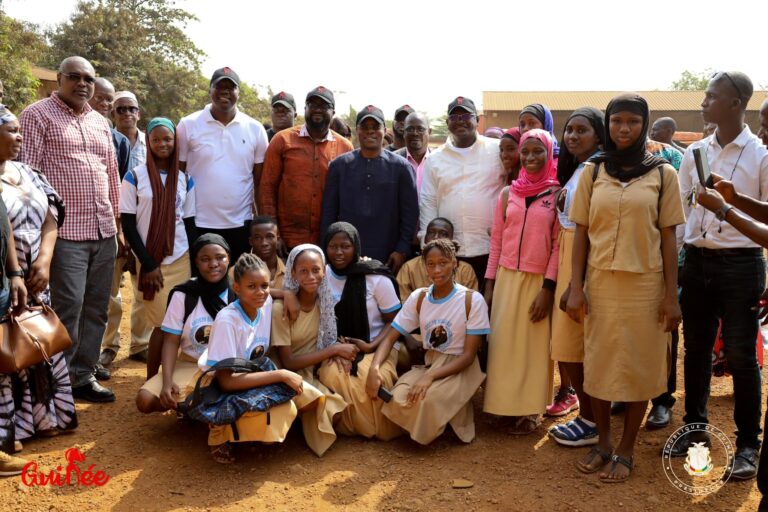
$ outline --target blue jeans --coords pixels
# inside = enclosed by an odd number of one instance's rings
[[[683,270],[681,303],[683,318],[684,340],[685,423],[701,422],[708,423],[707,409],[712,371],[712,353],[719,322],[722,318],[722,334],[727,362],[733,377],[735,405],[733,417],[737,428],[737,447],[750,447],[759,449],[761,429],[761,378],[755,347],[758,325],[756,306],[765,287],[765,264],[761,249],[704,250],[693,248],[687,250]]]

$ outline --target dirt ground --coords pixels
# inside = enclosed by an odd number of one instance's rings
[[[41,472],[65,465],[65,450],[76,446],[88,458],[79,467],[105,471],[111,479],[103,487],[26,487],[19,476],[0,480],[0,498],[5,510],[85,511],[96,510],[139,511],[170,510],[461,510],[659,510],[756,511],[760,496],[754,481],[728,484],[708,497],[693,497],[674,488],[665,476],[659,452],[669,435],[681,424],[682,402],[674,408],[673,426],[660,431],[641,431],[636,452],[637,466],[628,484],[601,484],[596,476],[579,474],[573,464],[587,449],[559,447],[545,433],[554,420],[547,420],[534,434],[523,437],[510,436],[481,411],[482,391],[475,398],[477,438],[465,446],[450,432],[426,448],[404,438],[388,443],[341,437],[322,459],[308,450],[298,429],[283,444],[246,446],[237,451],[239,462],[225,467],[210,462],[204,425],[179,421],[172,415],[140,415],[134,407],[134,396],[144,381],[145,367],[128,359],[124,349],[116,360],[110,385],[117,395],[117,402],[105,405],[77,404],[80,426],[74,434],[28,441],[20,455],[37,462]],[[733,438],[731,379],[715,378],[710,402],[711,422]],[[474,485],[468,489],[453,489],[454,479],[467,479]],[[130,290],[123,287],[123,300],[129,310]],[[682,357],[678,366],[679,384],[682,388]],[[129,332],[125,312],[121,332]],[[129,345],[123,333],[123,349]]]

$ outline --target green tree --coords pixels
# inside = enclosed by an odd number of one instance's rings
[[[431,124],[432,130],[432,136],[435,137],[447,138],[448,134],[447,117],[447,113],[438,118],[433,120]]]
[[[23,108],[37,99],[37,90],[40,82],[33,76],[31,69],[32,64],[39,61],[46,49],[45,41],[35,26],[6,16],[0,2],[0,78],[3,82],[5,94],[2,103],[8,105],[10,109],[18,114]]]
[[[712,73],[710,68],[700,72],[693,72],[685,69],[678,80],[674,81],[671,86],[672,90],[681,91],[701,91],[705,90],[707,86]]]

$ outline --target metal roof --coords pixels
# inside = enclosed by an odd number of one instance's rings
[[[540,103],[546,105],[551,111],[572,111],[579,107],[588,106],[605,109],[611,99],[624,91],[483,91],[483,111],[487,113],[491,111],[517,111],[533,103]],[[637,91],[647,100],[651,111],[700,111],[703,97],[703,91],[660,91]],[[768,94],[768,91],[755,91],[746,109],[757,111]]]

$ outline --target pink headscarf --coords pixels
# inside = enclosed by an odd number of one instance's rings
[[[557,163],[553,156],[553,145],[551,137],[547,131],[540,129],[532,129],[522,135],[520,142],[520,150],[522,148],[527,139],[534,138],[542,142],[547,150],[547,160],[543,169],[534,174],[530,174],[526,171],[521,158],[521,168],[517,179],[512,182],[511,189],[515,194],[521,197],[531,197],[543,191],[552,186],[559,186],[559,182],[557,179]]]

